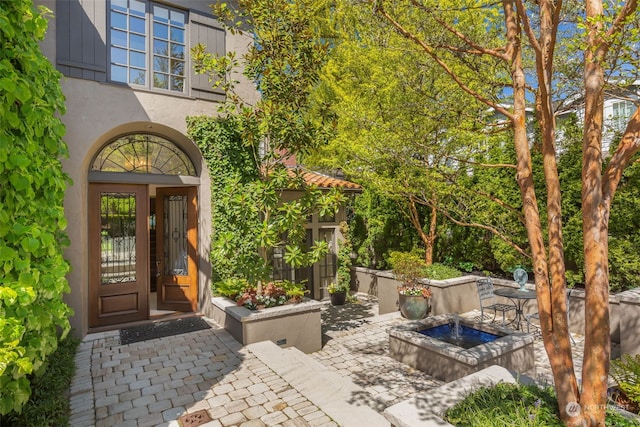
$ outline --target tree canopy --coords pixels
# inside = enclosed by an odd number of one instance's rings
[[[353,150],[354,157],[368,155],[367,146],[382,165],[370,159],[354,171],[384,189],[392,175],[399,195],[415,181],[425,194],[443,196],[439,182],[462,182],[508,211],[509,234],[521,223],[526,231],[526,240],[510,239],[530,261],[535,279],[544,344],[550,358],[563,420],[570,425],[590,424],[603,425],[610,349],[608,307],[609,279],[609,227],[613,199],[627,167],[639,150],[637,112],[611,156],[605,160],[603,149],[603,102],[606,91],[622,93],[637,76],[637,1],[604,3],[600,0],[589,0],[583,4],[546,0],[530,3],[518,0],[500,2],[470,1],[398,1],[373,0],[361,3],[337,2],[333,13],[346,18],[351,25],[363,16],[377,28],[368,32],[355,24],[343,53],[338,43],[336,57],[356,57],[361,49],[367,71],[345,68],[346,84],[341,71],[332,71],[329,84],[345,103],[342,113],[348,126],[338,129],[362,142],[362,148]],[[578,388],[571,354],[566,314],[566,262],[563,231],[564,208],[578,212],[562,199],[561,173],[569,175],[569,170],[559,171],[557,113],[566,107],[578,110],[582,126],[580,209],[582,241],[572,247],[581,247],[586,295],[586,339],[582,388]],[[500,148],[507,154],[504,138],[487,139],[485,154],[461,132],[469,122],[443,120],[442,125],[429,127],[433,105],[453,113],[456,103],[465,107],[457,109],[485,119],[489,117],[476,111],[488,110],[509,128],[513,157],[501,156]],[[490,175],[495,183],[496,167],[510,170],[518,189],[519,203],[498,185],[473,187],[480,171],[455,175],[471,162],[489,167],[482,182]],[[437,95],[442,88],[452,103],[435,104],[429,95],[412,96],[399,75],[411,66],[414,72],[404,74],[405,81],[415,83],[416,70],[431,70],[439,84],[425,93]],[[441,145],[421,158],[408,128],[427,138],[420,142],[439,141]],[[399,167],[421,163],[433,167],[419,179]],[[442,151],[459,163],[449,171],[433,162]],[[472,133],[483,134],[495,124],[483,119],[483,126],[467,127]],[[464,158],[456,148],[458,140],[473,151]],[[480,206],[457,197],[455,202],[473,208]],[[406,107],[413,101],[430,107],[423,109]],[[456,132],[440,139],[433,137],[444,130]],[[445,206],[446,197],[438,197],[436,210]],[[375,181],[366,175],[372,170],[381,171]],[[535,133],[528,125],[528,117],[535,118]],[[395,55],[398,46],[406,46],[403,55]],[[369,73],[372,78],[368,86],[362,77]],[[377,77],[385,72],[393,83]],[[404,37],[405,44],[395,41],[396,34]],[[352,157],[342,156],[349,169]],[[380,20],[376,22],[370,17],[371,9]],[[463,223],[453,214],[446,219]],[[387,57],[398,70],[384,63]],[[347,55],[351,45],[359,46]],[[355,84],[361,92],[354,96]],[[386,115],[390,121],[379,120]]]

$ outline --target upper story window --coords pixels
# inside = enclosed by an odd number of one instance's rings
[[[616,131],[623,131],[625,130],[629,120],[635,110],[635,107],[633,103],[629,101],[617,101],[612,104],[611,116],[608,118],[611,120],[611,124],[612,128]]]
[[[183,93],[185,92],[185,74],[186,30],[187,16],[186,12],[155,3],[138,0],[111,0],[110,7],[109,51],[110,55],[110,80],[112,81]]]
[[[85,0],[56,0],[56,66],[66,77],[96,81],[102,83],[126,84],[133,89],[146,89],[165,94],[182,94],[193,98],[214,101],[224,101],[226,95],[221,87],[213,88],[208,75],[196,73],[190,63],[189,49],[198,44],[205,45],[208,52],[221,56],[226,55],[226,34],[224,28],[210,13],[209,1],[161,0],[111,0],[107,1]],[[183,9],[182,5],[188,5],[190,9]]]

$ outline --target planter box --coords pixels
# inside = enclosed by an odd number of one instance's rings
[[[321,331],[321,319],[320,310],[322,306],[320,302],[306,299],[298,303],[252,311],[244,307],[239,307],[231,300],[221,297],[212,297],[213,319],[233,336],[238,341],[244,345],[264,341],[271,341],[284,348],[293,346],[304,352],[309,353],[320,350],[322,346]]]

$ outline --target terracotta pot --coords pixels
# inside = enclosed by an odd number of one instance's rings
[[[410,320],[419,320],[425,318],[429,311],[429,299],[422,296],[415,296],[399,294],[399,304],[400,310],[403,316]]]
[[[346,301],[346,292],[344,291],[340,291],[332,293],[330,295],[331,304],[335,306],[336,305],[344,305]]]

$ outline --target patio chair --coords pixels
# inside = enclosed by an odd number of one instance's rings
[[[536,312],[525,316],[527,323],[527,333],[530,333],[530,328],[532,325],[531,320],[534,319],[538,321],[540,320],[538,311]],[[567,315],[567,323],[570,324],[570,301],[571,289],[567,289],[566,299]],[[575,340],[569,330],[569,336],[572,344],[576,344]],[[533,325],[536,326],[538,325]]]
[[[494,322],[498,312],[502,312],[502,325],[504,326],[506,318],[506,313],[510,311],[516,311],[516,307],[514,304],[502,303],[497,303],[497,298],[493,291],[494,289],[491,278],[481,278],[476,281],[481,313],[481,320],[484,321],[484,310],[494,310],[494,316],[492,320],[492,324]]]

